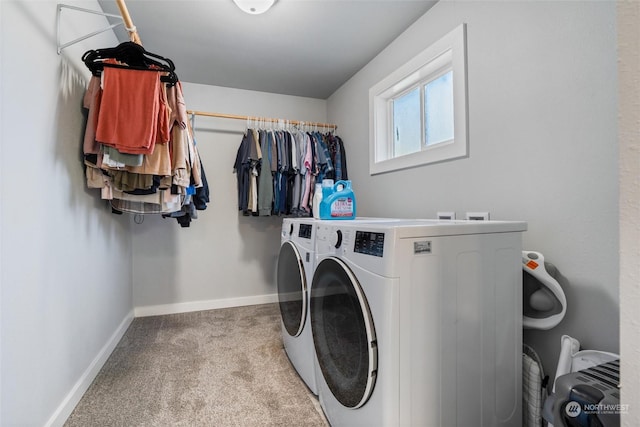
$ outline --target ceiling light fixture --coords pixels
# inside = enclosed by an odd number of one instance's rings
[[[233,0],[236,5],[243,11],[249,14],[258,15],[256,14],[261,14],[269,10],[276,0]]]

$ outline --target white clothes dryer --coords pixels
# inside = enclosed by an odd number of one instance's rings
[[[342,223],[345,221],[327,220],[318,220],[311,218],[283,218],[281,234],[281,246],[278,258],[277,271],[277,281],[278,299],[281,315],[281,333],[286,353],[292,364],[311,392],[317,395],[316,367],[317,363],[314,348],[309,315],[309,294],[315,267],[315,242],[316,228],[318,224]],[[350,223],[389,222],[398,220],[382,218],[357,218]]]
[[[318,396],[325,415],[333,427],[350,426],[517,426],[521,424],[522,277],[521,268],[521,234],[526,228],[525,222],[417,220],[373,223],[318,223],[316,229],[316,266],[311,289],[310,317],[317,362]]]
[[[277,265],[277,286],[282,328],[281,333],[286,353],[292,364],[311,392],[317,394],[315,359],[309,316],[309,289],[312,280],[315,263],[315,235],[314,218],[284,218],[282,223],[281,244]]]

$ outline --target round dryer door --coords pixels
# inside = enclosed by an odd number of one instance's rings
[[[282,320],[288,334],[295,337],[299,335],[303,330],[307,312],[307,284],[303,261],[296,247],[292,242],[286,241],[281,247],[278,259],[277,272],[277,284],[279,304]]]
[[[340,403],[346,407],[355,409],[365,404],[372,392],[375,384],[377,369],[377,345],[372,317],[364,293],[355,276],[344,262],[337,258],[329,257],[320,262],[316,268],[311,289],[311,326],[317,358],[324,378],[331,392]]]

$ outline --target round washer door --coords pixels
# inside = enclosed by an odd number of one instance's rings
[[[337,258],[330,257],[321,261],[316,268],[311,289],[311,310],[310,314],[312,331],[317,358],[324,378],[334,397],[345,407],[356,409],[365,404],[374,389],[377,372],[377,344],[373,321],[365,295],[355,276],[344,262]]]
[[[283,323],[288,334],[294,337],[300,335],[303,329],[307,313],[307,282],[302,259],[295,245],[291,241],[287,241],[282,244],[279,254],[277,269],[277,285],[279,305]]]

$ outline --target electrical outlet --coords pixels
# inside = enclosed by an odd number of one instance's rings
[[[454,212],[437,212],[437,219],[440,220],[455,220],[456,218],[456,213]]]
[[[466,215],[466,220],[484,221],[489,220],[490,216],[489,212],[467,212]]]

